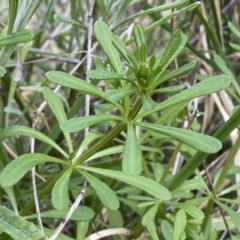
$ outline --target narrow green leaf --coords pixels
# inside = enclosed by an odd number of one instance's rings
[[[24,43],[28,42],[32,40],[34,36],[29,30],[25,29],[24,29],[17,32],[9,34],[5,36],[1,36],[0,39],[0,46],[7,45],[17,44],[20,43]]]
[[[113,34],[112,41],[112,42],[115,47],[124,59],[126,61],[135,69],[139,68],[138,67],[138,63],[134,56],[134,55],[131,54],[126,47],[126,46],[123,42],[118,36],[114,35]]]
[[[47,136],[44,134],[34,129],[24,126],[16,125],[14,125],[0,131],[0,140],[2,140],[8,137],[13,136],[19,135],[24,136],[32,137],[48,144],[54,148],[67,158],[68,158],[68,154],[57,144]]]
[[[170,137],[186,144],[200,151],[208,153],[214,153],[220,150],[222,146],[221,142],[217,139],[213,137],[209,136],[189,130],[172,127],[168,127],[155,124],[145,123],[135,122],[135,124],[144,128],[149,129],[153,131],[155,131]]]
[[[4,75],[7,71],[4,67],[0,66],[0,78],[4,76]]]
[[[184,210],[185,212],[191,216],[196,219],[203,219],[204,217],[204,213],[198,208],[190,203],[186,202],[182,203],[178,202],[174,202],[170,201],[172,202],[167,202],[168,204],[180,209]]]
[[[118,73],[123,73],[122,65],[120,57],[118,52],[115,48],[112,43],[112,35],[113,35],[109,27],[103,22],[99,20],[94,24],[94,31],[97,39],[107,57],[108,60],[113,70]]]
[[[22,239],[27,240],[40,239],[45,240],[49,239],[44,235],[42,231],[37,228],[34,224],[23,219],[21,216],[17,215],[12,211],[6,208],[7,207],[0,206],[0,230],[7,233],[10,236],[14,239],[18,239],[18,240]]]
[[[99,89],[93,85],[79,78],[73,76],[67,73],[59,71],[49,71],[44,75],[48,76],[46,77],[53,82],[69,88],[78,90],[83,93],[100,97],[102,96],[103,92]]]
[[[208,240],[217,240],[217,230],[215,229],[213,229],[208,238]],[[233,240],[232,237],[231,240]]]
[[[175,217],[174,221],[174,225],[173,240],[177,240],[181,239],[181,237],[185,229],[187,220],[185,212],[182,209],[178,211]]]
[[[52,204],[55,209],[62,210],[67,209],[69,206],[69,202],[68,187],[69,179],[73,170],[73,168],[71,167],[67,169],[63,174],[57,181],[54,186],[52,190]]]
[[[74,19],[68,18],[66,17],[61,15],[55,14],[54,16],[54,20],[58,22],[62,22],[68,24],[74,25],[83,29],[87,30],[87,26],[82,23],[78,21],[72,20]]]
[[[195,170],[199,167],[209,154],[200,152],[197,152],[180,170],[170,181],[168,185],[168,189],[172,190],[176,188],[184,182],[189,176],[193,174]],[[222,141],[226,138],[230,136],[229,135],[234,129],[238,127],[240,123],[240,119],[239,117],[240,113],[240,109],[236,109],[236,110],[232,115],[229,120],[222,125],[213,136]]]
[[[162,200],[168,200],[172,198],[171,194],[168,190],[168,189],[156,182],[151,179],[141,176],[131,176],[120,171],[115,171],[97,168],[88,167],[80,166],[80,168],[103,175],[108,177],[113,178],[131,185],[141,189],[145,191],[151,195]]]
[[[41,163],[48,162],[53,162],[63,164],[68,164],[67,162],[44,154],[34,153],[32,154],[25,154],[20,156],[13,161],[8,164],[3,170],[0,177],[1,186],[4,187],[8,187],[13,185],[19,181],[30,169],[37,165]]]
[[[186,64],[176,70],[173,71],[165,75],[158,80],[156,80],[154,84],[154,88],[163,83],[166,81],[182,76],[188,73],[193,70],[196,66],[197,65],[197,61],[193,61],[191,62]]]
[[[216,204],[228,213],[228,214],[231,218],[237,230],[240,231],[240,215],[235,211],[231,208],[227,206],[219,201],[215,200]]]
[[[232,43],[229,43],[230,46],[234,49],[238,51],[240,51],[240,45]]]
[[[240,96],[240,87],[238,81],[236,80],[234,75],[230,69],[228,68],[226,63],[219,55],[215,54],[214,56],[214,60],[217,65],[219,69],[220,70],[225,74],[230,77],[231,77],[232,83],[236,90],[239,96]]]
[[[44,97],[48,104],[51,109],[56,117],[60,126],[64,121],[68,120],[67,119],[62,102],[61,101],[55,92],[46,87],[44,87],[43,92]],[[63,131],[64,136],[66,140],[67,145],[70,153],[74,152],[73,151],[73,149],[70,133]]]
[[[94,212],[91,208],[84,206],[79,206],[74,212],[71,216],[70,219],[76,221],[86,221],[90,220],[94,217],[95,213]],[[71,208],[66,208],[68,209],[60,210],[55,209],[41,212],[41,218],[55,218],[64,219],[69,211],[70,209]],[[25,216],[24,219],[35,219],[37,218],[37,214],[30,214],[32,215]]]
[[[144,42],[145,44],[144,37],[144,36],[142,28],[137,24],[134,27],[133,32],[135,44],[136,44],[138,52],[140,53],[141,51],[141,47]]]
[[[122,74],[117,73],[108,71],[100,70],[90,70],[85,73],[91,78],[94,79],[102,80],[117,79],[125,79],[125,76]]]
[[[106,185],[106,184],[95,177],[91,175],[84,171],[79,170],[81,171],[80,172],[87,180],[95,191],[103,205],[107,208],[111,210],[116,210],[119,208],[120,204],[118,199],[117,196],[113,190]]]
[[[145,214],[142,219],[142,224],[143,226],[147,226],[147,223],[150,219],[150,221],[154,222],[155,217],[157,213],[159,205],[159,203],[157,203],[153,205]]]
[[[119,116],[111,115],[91,115],[93,116],[80,117],[67,120],[60,125],[61,129],[68,132],[73,132],[80,131],[86,128],[87,127],[103,122],[110,121],[122,120],[123,119]]]
[[[162,67],[162,71],[164,71],[176,57],[184,47],[186,43],[187,40],[185,35],[179,30],[176,30],[173,34],[169,42],[165,48],[163,52],[162,57],[158,65]]]
[[[232,32],[240,39],[240,31],[230,22],[228,22],[228,25]]]
[[[131,175],[140,175],[142,171],[142,158],[141,149],[132,124],[128,124],[127,131],[127,136],[124,150],[124,154],[122,162],[122,169],[124,173]]]
[[[136,89],[134,88],[127,88],[126,86],[126,88],[114,90],[108,91],[103,95],[103,97],[111,101],[118,101],[123,98],[127,96],[136,92]]]
[[[177,8],[182,6],[188,2],[188,0],[178,0],[171,3],[163,4],[159,5],[161,6],[156,7],[143,11],[141,11],[126,18],[116,26],[114,27],[117,28],[127,22],[142,16],[150,14],[156,12],[165,11],[171,9]]]
[[[146,225],[147,228],[149,233],[150,233],[151,237],[152,240],[159,240],[158,233],[157,235],[157,230],[155,222],[149,217],[148,217]]]
[[[150,114],[175,105],[180,103],[186,101],[199,97],[208,95],[218,91],[223,90],[228,87],[231,82],[231,78],[227,76],[223,75],[219,75],[221,76],[217,76],[211,77],[197,84],[192,87],[181,92],[169,98],[165,101],[159,104],[158,105],[157,107],[150,111],[145,112],[141,114],[139,114],[137,118],[141,118]]]
[[[170,240],[174,238],[172,238],[173,236],[173,230],[172,226],[168,221],[164,220],[162,220],[161,225],[161,232],[163,233],[163,237],[164,235],[165,239],[169,240],[168,239]]]

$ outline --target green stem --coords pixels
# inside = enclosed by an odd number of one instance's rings
[[[79,165],[85,161],[97,152],[103,147],[107,144],[113,139],[127,127],[127,123],[125,122],[120,122],[122,123],[118,123],[115,127],[111,129],[109,133],[108,133],[99,140],[94,146],[90,148],[80,156],[74,160],[74,166],[78,166]],[[127,121],[132,121],[136,116],[140,110],[142,106],[142,101],[139,99],[138,99],[133,108],[127,117]]]
[[[235,157],[239,149],[240,145],[240,135],[239,135],[236,142],[235,143],[233,148],[226,162],[226,164],[224,164],[224,166],[222,170],[216,183],[215,188],[216,193],[219,193],[220,189],[221,191],[221,186],[223,182],[229,171],[229,170],[233,163]]]
[[[209,199],[209,200],[206,211],[205,212],[204,220],[203,221],[202,225],[201,229],[202,227],[202,232],[204,233],[206,231],[207,225],[210,219],[210,214],[211,214],[214,203],[214,200],[213,199]]]

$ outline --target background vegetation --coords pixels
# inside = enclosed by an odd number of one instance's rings
[[[123,1],[101,0],[92,1],[34,0],[11,1],[1,0],[0,5],[0,119],[0,164],[1,174],[0,239],[111,239],[240,239],[239,194],[240,162],[238,126],[240,122],[239,45],[240,34],[239,17],[239,1],[210,1],[181,0]]]

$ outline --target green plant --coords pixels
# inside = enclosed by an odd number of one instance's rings
[[[151,239],[217,239],[216,229],[207,227],[214,202],[229,214],[234,225],[239,232],[239,218],[235,212],[221,201],[225,201],[217,197],[222,183],[229,171],[230,167],[239,145],[239,139],[235,144],[226,165],[213,185],[215,189],[211,192],[197,170],[207,156],[218,152],[222,147],[222,142],[238,125],[239,108],[230,118],[212,137],[192,130],[196,114],[192,116],[186,128],[179,125],[184,119],[188,102],[193,99],[204,96],[226,89],[235,94],[228,86],[232,83],[237,91],[238,84],[234,76],[219,56],[215,56],[216,65],[220,67],[225,75],[209,76],[199,76],[200,82],[187,89],[175,80],[191,72],[196,67],[197,61],[186,62],[175,69],[170,66],[182,52],[187,42],[187,36],[179,29],[173,32],[168,42],[159,53],[148,54],[148,43],[145,36],[172,18],[199,6],[200,2],[195,2],[183,8],[187,1],[178,1],[134,14],[123,20],[124,13],[131,3],[126,1],[119,10],[118,15],[111,31],[107,8],[104,1],[96,1],[96,6],[104,19],[95,21],[93,29],[96,44],[99,44],[104,55],[100,52],[94,58],[94,67],[91,69],[92,25],[91,18],[87,24],[78,23],[75,18],[70,19],[55,14],[55,20],[88,30],[87,46],[86,80],[63,71],[46,71],[46,78],[40,90],[57,122],[52,122],[50,136],[35,129],[37,120],[45,105],[40,105],[32,120],[32,127],[17,125],[9,126],[9,115],[4,115],[4,123],[0,135],[1,140],[18,135],[31,138],[31,153],[22,152],[10,164],[4,146],[0,144],[0,154],[2,160],[1,185],[8,197],[10,205],[17,215],[14,215],[12,211],[1,206],[0,211],[2,213],[0,229],[15,239],[48,239],[57,239],[83,239],[94,231],[89,223],[108,208],[109,225],[123,227],[122,211],[132,210],[135,215],[133,221],[129,221],[128,226],[131,231],[125,233],[133,239],[139,237],[146,229]],[[172,13],[148,26],[143,29],[138,24],[134,24],[132,38],[120,37],[121,28],[126,22],[141,16],[171,9]],[[35,180],[35,168],[44,174],[48,172],[46,182],[36,184],[35,192],[39,195],[23,206],[29,193],[26,189],[23,197],[17,198],[20,189],[16,183],[26,182],[26,173],[32,169],[33,185]],[[70,238],[62,234],[58,236],[62,228],[57,228],[55,232],[48,227],[42,227],[42,220],[44,225],[53,224],[56,218],[65,218],[64,225],[69,220],[74,221],[77,229]],[[76,96],[74,104],[69,104],[70,99],[62,103],[63,96],[51,90],[52,82],[64,87],[64,91]],[[171,172],[177,153],[185,154],[187,162],[175,176]],[[46,211],[33,213],[36,204],[50,195],[53,208],[48,206]],[[193,198],[193,190],[202,189],[205,197]],[[40,231],[31,223],[25,220],[38,218]],[[210,202],[204,213],[198,206],[206,201]],[[85,116],[73,117],[85,105]],[[35,144],[33,139],[41,140],[42,144],[34,151]],[[10,94],[12,102],[16,85]],[[73,10],[78,5],[77,1],[71,5]],[[196,174],[198,178],[188,179],[192,174]],[[99,81],[103,81],[103,90],[99,86]],[[84,138],[76,134],[84,131]],[[77,205],[84,200],[84,206]],[[90,106],[89,95],[93,99]],[[87,11],[91,14],[91,5]],[[81,68],[77,74],[83,74]],[[123,206],[119,211],[120,201]],[[233,189],[238,188],[237,182]],[[20,43],[25,41],[20,37]],[[18,215],[20,205],[22,210]],[[59,138],[63,144],[59,145]],[[10,223],[11,228],[6,226]]]

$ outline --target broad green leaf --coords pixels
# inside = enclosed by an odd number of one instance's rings
[[[52,192],[52,204],[55,209],[62,210],[67,209],[69,206],[69,202],[68,187],[69,179],[72,173],[73,169],[72,167],[71,167],[67,169],[63,174],[57,181],[54,186]]]
[[[216,204],[220,207],[227,212],[227,213],[231,218],[237,230],[240,231],[240,216],[236,211],[224,204],[219,201],[215,200]]]
[[[166,220],[162,220],[161,225],[161,231],[163,235],[165,238],[165,239],[170,240],[174,239],[173,238],[173,228],[171,224],[167,221]]]
[[[200,209],[193,205],[188,203],[189,202],[180,203],[182,202],[174,202],[170,201],[172,202],[167,202],[168,204],[183,210],[188,214],[194,218],[197,219],[202,219],[204,218],[204,214]]]
[[[67,162],[44,154],[34,153],[32,154],[25,154],[20,156],[6,166],[2,172],[0,178],[1,186],[4,187],[8,187],[13,185],[19,181],[30,169],[37,165],[41,163],[48,162],[53,162],[61,164],[68,164]]]
[[[147,224],[149,220],[153,222],[154,222],[155,217],[157,213],[159,205],[159,203],[157,203],[153,205],[144,215],[142,219],[142,224],[143,226],[147,226]]]
[[[97,39],[107,57],[108,60],[113,70],[118,73],[123,73],[123,70],[121,60],[118,52],[115,48],[112,43],[112,35],[113,35],[109,27],[103,22],[99,20],[94,24],[94,31]]]
[[[54,14],[54,20],[58,22],[62,22],[68,24],[74,25],[83,29],[87,30],[87,26],[82,23],[78,21],[76,21],[70,18],[68,18],[64,16],[56,14]]]
[[[135,122],[135,124],[144,128],[163,134],[186,144],[200,151],[208,153],[214,153],[220,150],[222,146],[221,142],[217,139],[213,137],[199,133],[190,130],[164,126],[155,124],[145,123]]]
[[[43,232],[36,227],[33,223],[27,221],[20,216],[15,214],[14,212],[6,208],[7,207],[0,206],[0,230],[7,233],[10,236],[14,239],[18,239],[18,240],[22,239],[27,240],[40,239],[45,240],[49,239],[43,233]]]
[[[188,73],[193,70],[196,66],[197,65],[197,61],[193,61],[191,62],[186,64],[176,70],[173,71],[165,75],[158,80],[158,79],[156,80],[154,84],[154,88],[166,81],[182,76]],[[159,90],[161,90],[160,88]]]
[[[156,182],[151,179],[141,176],[131,176],[120,171],[115,171],[97,168],[88,167],[80,166],[80,168],[103,175],[108,177],[113,178],[131,185],[141,189],[145,191],[151,195],[162,200],[168,200],[172,198],[171,194],[168,190],[168,189]]]
[[[61,129],[68,132],[73,132],[80,131],[86,128],[87,127],[103,122],[110,121],[119,120],[119,121],[123,119],[119,116],[111,115],[93,115],[91,116],[90,116],[74,118],[67,120],[60,125]]]
[[[68,156],[66,152],[57,144],[47,136],[44,134],[34,129],[27,127],[18,125],[14,125],[0,131],[0,140],[2,140],[8,137],[13,136],[19,135],[23,136],[32,137],[48,144],[54,148],[61,153],[64,157],[68,158]]]
[[[118,209],[120,205],[119,201],[115,192],[103,182],[91,175],[84,171],[79,170],[81,171],[80,172],[87,180],[95,191],[103,205],[107,208],[111,210],[116,210]]]
[[[4,76],[4,75],[7,71],[4,67],[0,66],[0,78]]]
[[[181,92],[169,98],[165,101],[159,104],[158,105],[157,107],[150,111],[145,112],[141,114],[139,114],[137,118],[141,118],[150,114],[170,107],[180,103],[183,102],[199,97],[204,96],[223,90],[228,87],[231,82],[231,78],[227,76],[223,75],[218,76],[210,77],[209,78],[197,84],[192,87]]]
[[[6,45],[10,45],[15,44],[28,42],[32,40],[34,36],[33,35],[29,30],[25,29],[24,29],[17,32],[9,34],[5,36],[1,36],[0,39],[0,46]]]
[[[117,228],[122,227],[124,226],[124,222],[122,214],[119,210],[108,210],[108,214],[109,224],[108,223],[109,228]]]
[[[75,89],[85,94],[93,95],[95,96],[102,97],[103,92],[99,89],[93,85],[79,78],[73,76],[67,73],[59,71],[49,71],[44,75],[48,76],[46,77],[53,82],[63,86],[68,87],[72,89]]]
[[[51,109],[56,117],[60,126],[64,121],[68,120],[67,119],[62,102],[61,101],[55,92],[46,87],[44,87],[43,92],[44,97],[48,104]],[[66,140],[67,145],[70,153],[74,152],[73,151],[73,149],[70,133],[63,131],[64,136]]]
[[[185,229],[187,221],[187,218],[185,213],[182,209],[178,211],[175,217],[174,221],[174,225],[173,240],[177,240],[181,239],[181,237]]]
[[[122,163],[122,169],[124,173],[131,175],[140,175],[142,171],[142,155],[140,146],[138,142],[134,128],[132,124],[128,124],[127,129],[127,136],[125,145],[123,158]]]
[[[70,219],[76,221],[87,221],[93,218],[95,214],[93,210],[91,208],[84,206],[79,206],[74,212],[71,216]],[[69,211],[70,209],[71,208],[66,208],[68,209],[60,210],[55,209],[42,212],[41,213],[41,217],[44,218],[55,218],[64,219]],[[24,219],[36,219],[37,217],[36,213],[31,215],[25,216]]]
[[[125,79],[126,77],[122,74],[117,73],[108,71],[100,70],[90,70],[85,73],[91,78],[94,79],[102,80],[117,79]]]

